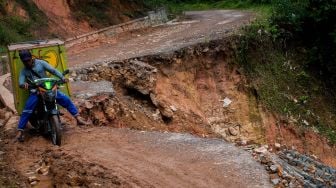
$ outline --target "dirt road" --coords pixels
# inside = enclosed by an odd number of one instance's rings
[[[51,186],[51,181],[59,186],[80,185],[92,186],[97,185],[131,187],[270,187],[268,174],[260,164],[253,160],[250,154],[222,140],[198,138],[187,134],[131,131],[127,129],[117,129],[105,127],[81,129],[74,127],[67,127],[64,145],[60,148],[54,147],[42,137],[31,137],[23,144],[15,144],[11,153],[15,159],[16,168],[24,174],[29,174],[37,170],[41,161],[48,161],[50,166],[50,177],[39,176],[41,186]]]
[[[184,17],[182,17],[180,21],[172,22],[165,25],[159,26],[145,30],[126,33],[110,38],[104,38],[81,45],[75,46],[68,50],[69,62],[69,66],[75,68],[83,67],[108,60],[120,60],[147,55],[151,55],[166,52],[170,52],[196,43],[205,42],[223,37],[228,33],[238,28],[254,19],[253,12],[244,12],[232,10],[218,10],[216,11],[204,11],[186,12]]]

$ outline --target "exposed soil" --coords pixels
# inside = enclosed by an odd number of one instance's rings
[[[258,103],[249,84],[233,63],[236,38],[228,34],[252,18],[252,14],[234,11],[214,11],[212,12],[192,12],[185,15],[189,21],[155,28],[123,34],[112,39],[102,39],[89,44],[83,49],[79,46],[70,49],[69,66],[74,69],[71,74],[71,83],[74,89],[73,97],[83,116],[92,122],[88,127],[76,128],[74,120],[66,112],[62,119],[66,124],[64,130],[64,141],[61,147],[52,146],[48,139],[27,132],[25,143],[13,143],[9,141],[14,135],[14,130],[7,127],[16,127],[17,122],[6,123],[7,135],[4,150],[8,156],[8,161],[23,178],[37,176],[34,180],[24,182],[28,185],[37,183],[41,187],[67,187],[71,186],[92,187],[271,187],[268,172],[247,152],[227,141],[239,143],[244,145],[269,143],[271,150],[275,143],[280,143],[282,147],[295,147],[301,151],[310,152],[329,165],[335,165],[335,150],[315,133],[306,133],[300,136],[288,125],[266,111]],[[103,40],[113,43],[107,44]]]
[[[86,21],[82,20],[80,21],[75,19],[72,14],[69,5],[67,1],[63,1],[41,0],[33,0],[37,7],[48,17],[50,33],[57,33],[57,35],[62,37],[64,38],[71,37],[82,34],[83,33],[89,32],[94,30],[94,28],[89,25]]]

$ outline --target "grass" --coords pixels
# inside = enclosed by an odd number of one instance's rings
[[[269,26],[265,20],[260,20],[243,29],[241,37],[239,40],[239,46],[237,50],[237,64],[242,67],[251,84],[251,87],[257,91],[257,96],[260,102],[271,111],[288,118],[287,119],[303,129],[307,128],[317,130],[323,135],[327,137],[332,144],[336,144],[336,129],[335,125],[336,121],[336,110],[334,107],[336,103],[335,99],[331,93],[328,93],[321,80],[316,79],[306,68],[307,58],[306,49],[296,45],[289,48],[284,48],[284,42],[276,39],[276,33],[273,28]]]
[[[190,3],[171,1],[165,0],[157,1],[153,0],[147,2],[148,5],[154,7],[159,7],[160,5],[164,5],[173,14],[182,14],[184,10],[185,11],[194,11],[221,9],[231,9],[250,10],[258,13],[264,16],[270,15],[271,13],[271,5],[266,3],[262,4],[252,3],[247,0],[242,0],[238,1],[232,0],[225,0],[214,2],[208,1],[204,1],[188,2]]]
[[[30,18],[26,20],[18,16],[11,15],[6,12],[6,1],[1,1],[0,6],[0,48],[4,48],[10,43],[33,39],[32,30],[41,30],[47,26],[47,19],[44,13],[38,9],[34,3],[30,0],[16,0],[16,3],[24,7],[27,12]]]

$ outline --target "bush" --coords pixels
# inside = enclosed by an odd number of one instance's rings
[[[310,58],[308,65],[309,69],[316,72],[316,74],[330,86],[334,88],[336,87],[336,30],[336,1],[332,0],[274,0],[274,10],[270,21],[273,26],[277,28],[280,38],[285,41],[292,41],[297,42],[309,49],[308,54]]]
[[[27,39],[31,38],[30,27],[31,29],[31,24],[28,22],[23,20],[18,17],[13,17],[5,16],[0,22],[0,45],[6,45],[10,43],[16,42]]]

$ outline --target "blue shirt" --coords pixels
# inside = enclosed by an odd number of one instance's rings
[[[32,68],[34,72],[40,76],[40,78],[48,78],[46,71],[60,78],[61,79],[63,79],[63,75],[57,70],[50,66],[46,61],[38,59],[34,59],[33,62],[33,66]],[[19,78],[19,84],[20,86],[25,85],[23,84],[27,82],[27,78],[31,80],[40,79],[34,74],[33,74],[31,70],[25,67],[21,70]]]

